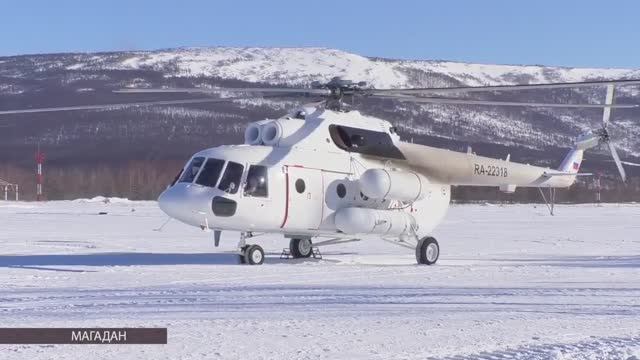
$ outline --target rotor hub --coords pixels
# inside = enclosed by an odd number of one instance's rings
[[[326,95],[326,107],[332,110],[340,111],[344,111],[347,104],[344,103],[345,97],[351,97],[362,92],[366,86],[366,82],[355,82],[337,77],[333,77],[328,83],[312,82],[312,88],[317,89],[325,89],[330,92]]]
[[[600,143],[606,143],[610,141],[610,135],[608,130],[606,130],[608,129],[604,127],[595,131],[595,134],[599,137]]]

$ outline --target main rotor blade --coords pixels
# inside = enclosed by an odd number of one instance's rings
[[[297,88],[145,88],[125,88],[112,91],[115,93],[192,93],[215,94],[228,92],[241,93],[270,93],[293,94],[325,95],[329,95],[331,91],[327,89]]]
[[[634,108],[639,107],[639,105],[633,104],[570,104],[550,103],[528,102],[495,101],[460,99],[428,97],[398,96],[381,96],[375,95],[370,98],[390,99],[405,102],[440,104],[478,105],[505,106],[541,107],[558,108]]]
[[[612,104],[614,103],[615,95],[615,86],[613,85],[607,85],[607,90],[605,100],[605,104]],[[602,126],[605,131],[610,122],[610,119],[612,115],[612,109],[613,108],[609,107],[608,108],[604,108],[603,115]]]
[[[621,164],[630,166],[639,167],[640,167],[640,164],[638,163],[631,162],[627,161],[621,161]],[[616,162],[613,160],[606,160],[609,162]]]
[[[611,141],[607,141],[608,146],[610,150],[612,156],[617,167],[623,182],[627,181],[626,180],[626,173],[621,162],[614,145]]]
[[[595,86],[614,85],[620,86],[627,85],[640,85],[640,79],[632,79],[628,80],[614,80],[592,81],[577,82],[557,83],[533,84],[511,85],[481,86],[470,86],[439,88],[417,88],[395,89],[378,89],[364,90],[365,93],[371,95],[412,94],[441,94],[462,93],[479,92],[502,91],[530,90],[537,89],[548,89],[571,88],[591,87]]]
[[[143,102],[111,104],[89,105],[71,106],[27,109],[9,110],[0,111],[0,115],[32,113],[57,112],[62,111],[92,110],[111,109],[117,109],[130,107],[149,106],[176,105],[187,104],[210,103],[222,102],[246,99],[245,97],[241,97],[237,98],[211,98],[191,99]]]

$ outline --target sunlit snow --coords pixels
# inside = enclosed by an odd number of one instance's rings
[[[166,219],[154,203],[101,197],[75,201],[40,203],[0,202],[0,317],[3,326],[157,326],[169,328],[168,346],[0,346],[3,359],[153,358],[158,359],[263,358],[286,359],[310,358],[381,359],[471,358],[478,359],[627,359],[640,354],[640,206],[633,204],[558,206],[552,218],[541,205],[454,205],[436,233],[443,253],[437,266],[417,266],[411,250],[373,239],[321,249],[323,260],[282,260],[278,257],[288,241],[270,234],[254,239],[268,251],[264,266],[238,265],[234,250],[239,234],[223,233],[221,248],[214,248],[212,235],[173,221],[157,231]]]

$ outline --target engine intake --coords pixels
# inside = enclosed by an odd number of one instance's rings
[[[293,136],[298,130],[304,126],[305,122],[304,120],[296,119],[280,119],[278,120],[270,121],[263,126],[261,136],[262,141],[265,145],[272,146],[293,146],[299,138]]]
[[[250,123],[245,130],[244,136],[245,144],[252,145],[259,145],[262,143],[262,139],[263,125],[266,121],[260,121],[258,122]]]

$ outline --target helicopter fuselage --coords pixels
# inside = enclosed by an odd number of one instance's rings
[[[219,146],[199,152],[192,158],[220,159],[228,163],[240,164],[244,168],[239,180],[237,191],[191,182],[177,182],[162,194],[159,201],[161,207],[169,216],[191,225],[210,229],[281,233],[291,236],[315,236],[352,237],[356,234],[343,233],[336,225],[336,211],[346,208],[355,208],[394,212],[402,211],[412,215],[416,221],[415,228],[419,234],[428,233],[443,219],[449,204],[450,186],[441,184],[425,184],[427,196],[408,205],[390,199],[373,199],[362,194],[357,175],[368,169],[385,167],[384,161],[359,158],[354,160],[354,155],[342,152],[320,154],[310,150],[296,148],[292,149],[274,148],[258,145]],[[264,166],[266,183],[264,191],[257,192],[252,190],[250,169]],[[270,157],[280,159],[273,163],[264,161]]]
[[[420,238],[429,234],[443,219],[449,206],[451,185],[497,186],[513,189],[517,186],[564,187],[571,185],[575,179],[568,170],[576,172],[582,157],[582,150],[572,150],[565,160],[563,176],[549,176],[554,170],[421,145],[402,142],[389,122],[360,114],[357,110],[347,113],[315,108],[303,119],[295,115],[275,120],[265,120],[250,124],[245,133],[245,144],[220,146],[200,151],[193,156],[171,186],[159,198],[160,207],[168,215],[185,223],[205,229],[281,233],[289,237],[357,237],[369,234],[398,238]]]

